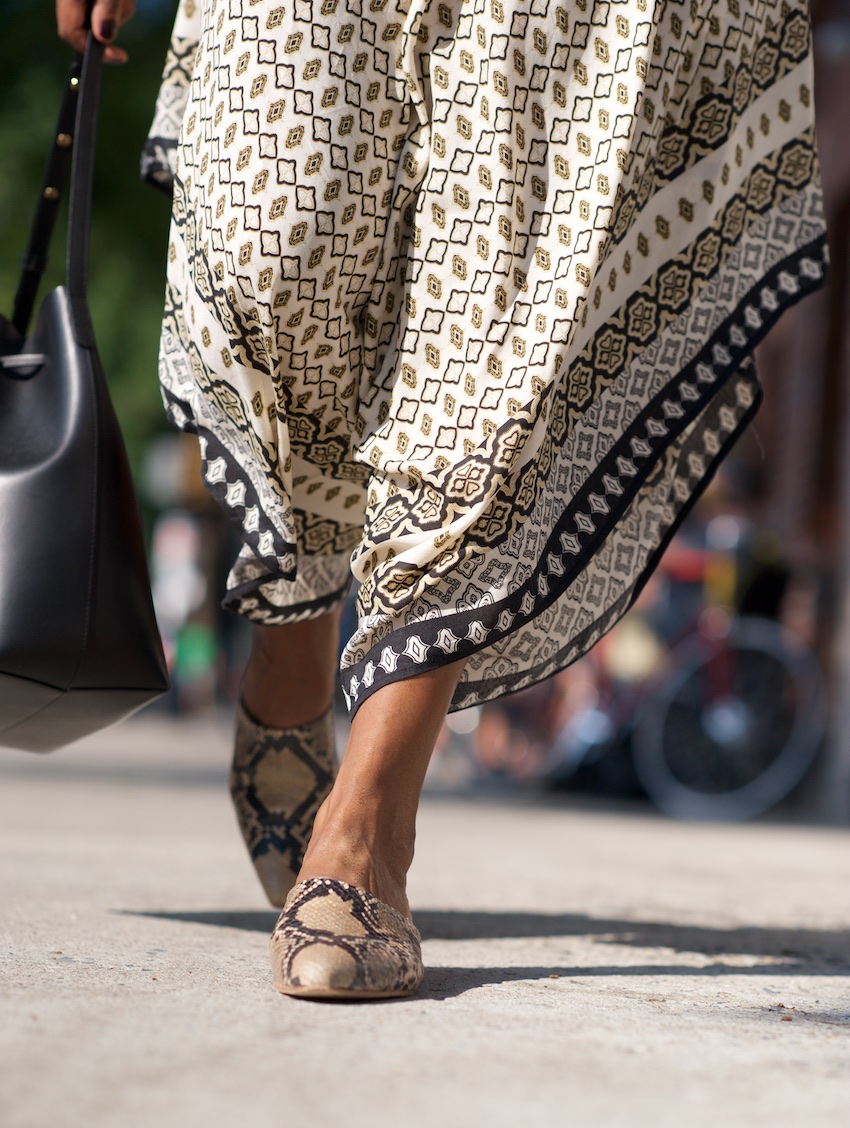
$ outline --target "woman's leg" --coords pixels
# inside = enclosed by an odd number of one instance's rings
[[[354,717],[349,741],[334,788],[318,812],[298,882],[314,877],[330,877],[356,885],[410,917],[406,891],[406,875],[413,858],[416,814],[426,770],[441,726],[465,663],[460,661],[381,688],[365,701]]]
[[[251,651],[242,685],[242,703],[247,712],[259,723],[274,728],[287,729],[306,724],[323,715],[332,704],[338,667],[339,629],[342,608],[340,607],[319,618],[273,627],[254,625]]]
[[[412,923],[406,893],[406,875],[413,858],[416,816],[422,785],[434,745],[463,666],[460,662],[382,688],[365,701],[354,718],[348,745],[334,786],[318,811],[297,882],[271,936],[270,953],[276,989],[285,994],[317,998],[373,998],[411,995],[418,989],[424,974],[419,935]]]

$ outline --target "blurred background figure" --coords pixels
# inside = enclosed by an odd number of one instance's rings
[[[234,704],[249,641],[247,626],[220,609],[220,591],[235,537],[218,507],[212,503],[202,483],[198,445],[190,435],[168,432],[154,436],[145,446],[139,481],[142,497],[154,514],[150,552],[153,596],[174,687],[163,705],[181,713],[192,713]]]
[[[191,515],[179,511],[163,513],[156,521],[151,546],[151,564],[153,597],[164,640],[175,692],[180,709],[192,709],[214,701],[215,689],[216,640],[213,628],[196,615],[204,605],[208,586],[200,566],[201,537],[197,522]]]
[[[585,658],[541,686],[483,707],[474,750],[484,772],[521,779],[535,777],[548,786],[587,789],[606,795],[648,794],[659,806],[677,817],[727,820],[753,817],[774,806],[802,780],[821,746],[827,721],[827,700],[819,663],[805,638],[784,624],[791,571],[777,536],[753,524],[724,470],[669,547],[659,567],[632,610]]]

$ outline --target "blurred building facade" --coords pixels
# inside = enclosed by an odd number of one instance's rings
[[[827,288],[811,297],[787,314],[759,349],[758,366],[765,389],[765,402],[747,442],[757,449],[752,501],[762,520],[780,534],[796,581],[788,617],[794,625],[812,640],[826,669],[831,689],[830,734],[811,793],[811,801],[823,815],[843,820],[850,819],[850,263],[850,127],[850,0],[815,0],[812,10],[815,30],[816,116],[832,264]]]

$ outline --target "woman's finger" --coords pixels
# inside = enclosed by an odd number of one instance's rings
[[[121,25],[132,15],[135,5],[124,0],[96,0],[92,11],[91,26],[96,36],[105,43],[110,43],[115,37]]]
[[[91,27],[96,37],[106,44],[105,61],[112,63],[122,63],[127,61],[128,55],[122,48],[111,45],[120,28],[132,15],[135,9],[135,0],[96,0],[91,12]],[[79,52],[84,50],[88,32],[87,12],[89,5],[88,0],[56,0],[57,28],[60,36]]]
[[[81,50],[85,43],[86,34],[85,29],[86,5],[85,0],[57,0],[56,9],[57,27],[59,35],[76,49]]]

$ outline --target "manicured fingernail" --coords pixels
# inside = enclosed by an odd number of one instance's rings
[[[116,33],[115,21],[111,20],[105,20],[101,22],[100,29],[100,36],[103,41],[111,42],[114,38]]]

